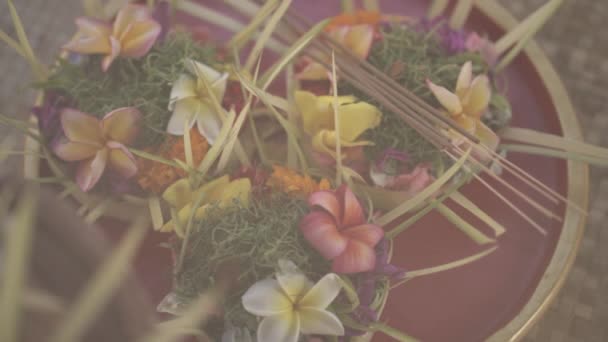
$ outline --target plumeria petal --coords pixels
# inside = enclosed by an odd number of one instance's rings
[[[142,114],[137,108],[131,107],[123,107],[115,110],[107,114],[101,121],[101,129],[106,139],[115,141],[127,145],[133,143],[139,131],[139,127],[138,123],[142,120]]]
[[[174,110],[175,102],[188,98],[195,97],[197,96],[196,91],[196,81],[186,74],[182,74],[174,83],[171,91],[170,98],[169,110]]]
[[[312,309],[323,310],[329,306],[339,294],[342,289],[342,283],[338,275],[331,273],[326,275],[317,282],[304,296],[298,303],[299,308],[308,308]]]
[[[299,311],[300,325],[302,334],[313,335],[319,335],[342,336],[345,334],[344,326],[336,315],[328,311],[309,308],[304,308]]]
[[[191,74],[197,78],[204,77],[208,82],[212,84],[223,77],[222,73],[204,64],[191,59],[187,59],[185,63],[186,67]]]
[[[210,106],[205,103],[201,102],[199,105],[199,109],[196,115],[196,120],[198,129],[200,134],[207,140],[210,145],[213,145],[218,137],[222,127],[222,121],[215,111]]]
[[[278,281],[274,279],[266,279],[257,282],[250,287],[242,297],[242,304],[247,311],[255,315],[265,317],[267,316],[278,315],[291,312],[293,307],[292,303],[289,298],[285,295]]]
[[[358,103],[346,104],[339,107],[340,125],[340,138],[350,142],[354,141],[363,133],[367,130],[377,127],[381,123],[382,114],[378,108],[365,102],[356,102]]]
[[[336,192],[337,198],[341,201],[341,205],[343,209],[343,216],[341,222],[341,227],[349,227],[362,224],[366,221],[363,209],[360,204],[354,193],[346,185],[342,185]]]
[[[211,87],[213,91],[216,98],[220,101],[223,99],[227,86],[229,78],[229,74],[227,73],[223,73],[220,77],[220,78],[212,82]]]
[[[394,180],[392,187],[398,190],[406,191],[408,193],[414,195],[418,193],[424,189],[433,182],[433,177],[430,173],[430,167],[427,165],[417,165],[414,170],[409,173],[398,175]]]
[[[276,277],[280,285],[284,292],[290,299],[294,303],[298,301],[313,287],[313,283],[302,273],[292,261],[280,259],[279,264],[280,272],[277,273]]]
[[[109,38],[111,49],[108,55],[102,59],[102,70],[105,72],[109,69],[114,60],[120,55],[121,49],[120,41],[119,41],[115,38],[113,36]]]
[[[463,110],[461,102],[457,95],[451,92],[445,88],[435,84],[429,80],[427,80],[427,84],[430,89],[436,98],[439,102],[450,114],[455,115],[460,114]]]
[[[300,324],[299,315],[295,312],[290,311],[283,314],[267,317],[263,319],[258,328],[257,335],[257,341],[297,342],[300,334]]]
[[[332,271],[337,273],[348,274],[364,272],[370,271],[374,269],[376,261],[376,255],[374,249],[366,244],[355,240],[349,240],[347,247],[344,252],[333,260],[332,267]]]
[[[322,65],[316,62],[312,61],[308,61],[304,68],[296,75],[297,79],[305,81],[312,81],[325,80],[329,79],[329,71]]]
[[[485,75],[479,75],[474,79],[468,92],[464,100],[463,100],[465,113],[468,115],[479,119],[489,105],[491,97],[491,91],[489,78]]]
[[[343,236],[340,233],[333,218],[327,213],[320,211],[314,211],[305,216],[300,222],[300,228],[305,238],[323,257],[330,260],[338,256],[344,252],[347,245],[347,239]]]
[[[53,146],[53,150],[56,155],[61,159],[68,162],[73,161],[78,161],[91,158],[96,154],[99,149],[99,146],[83,143],[71,142],[66,137],[56,142]]]
[[[64,45],[63,48],[69,51],[86,54],[102,54],[109,53],[111,50],[109,39],[111,32],[111,28],[110,24],[91,18],[82,17],[76,19],[76,25],[78,26],[79,30],[71,41]]]
[[[318,206],[328,212],[334,219],[336,225],[340,222],[342,215],[342,211],[339,199],[334,192],[328,191],[319,191],[310,195],[308,199],[308,204],[312,207]]]
[[[356,25],[349,27],[347,32],[342,43],[346,47],[351,51],[357,56],[362,59],[366,59],[369,54],[373,41],[375,33],[375,28],[371,25]]]
[[[147,6],[141,5],[129,4],[121,9],[118,13],[114,22],[113,29],[113,35],[116,37],[122,37],[128,30],[130,25],[133,23],[145,20],[151,18],[151,10]]]
[[[167,131],[169,134],[176,135],[180,136],[184,134],[185,122],[188,122],[188,128],[191,129],[194,125],[196,121],[196,116],[198,112],[200,106],[200,102],[193,98],[188,98],[175,102],[175,108],[168,124]]]
[[[109,142],[108,145],[109,148],[108,163],[110,167],[124,177],[127,178],[133,177],[137,172],[137,163],[134,157],[128,149],[123,145],[119,143],[113,142]]]
[[[312,93],[307,91],[296,91],[294,95],[295,103],[302,117],[303,128],[306,133],[310,135],[314,135],[322,129],[334,129],[334,122],[333,111],[331,108],[331,102],[319,101],[318,97]]]
[[[163,194],[162,197],[170,206],[177,209],[181,209],[193,200],[192,190],[189,178],[184,178],[177,181],[168,187]]]
[[[77,183],[82,190],[86,192],[90,190],[97,184],[103,173],[106,167],[108,156],[108,149],[103,149],[98,151],[94,158],[88,160],[81,163],[77,171],[76,180]]]
[[[376,246],[380,240],[384,237],[384,230],[379,226],[372,224],[363,224],[354,227],[343,230],[342,234],[350,239],[353,239],[366,244],[371,247]]]
[[[100,127],[100,121],[96,118],[92,116],[70,108],[66,108],[61,112],[60,117],[63,130],[68,139],[73,142],[85,143],[101,147],[104,142]]]
[[[121,42],[121,51],[124,56],[138,58],[144,56],[153,46],[161,32],[161,25],[155,21],[151,19],[138,22],[132,24],[127,34],[122,37]]]
[[[462,99],[467,91],[469,90],[472,80],[472,62],[468,61],[463,65],[461,69],[457,80],[456,89],[456,93],[458,97]]]

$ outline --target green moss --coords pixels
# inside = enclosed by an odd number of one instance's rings
[[[227,264],[238,265],[234,271],[229,273],[236,275],[235,285],[225,303],[225,319],[240,327],[248,327],[254,332],[258,324],[255,317],[244,310],[241,303],[241,297],[252,284],[275,273],[278,259],[290,259],[312,279],[317,279],[329,271],[329,263],[311,248],[298,229],[299,220],[308,212],[306,202],[283,195],[275,195],[270,198],[255,201],[247,208],[235,204],[235,208],[227,210],[216,208],[212,209],[206,219],[196,223],[195,228],[188,241],[187,250],[181,270],[177,273],[174,291],[178,296],[185,298],[193,298],[215,283],[215,277],[226,271]],[[181,247],[181,241],[174,246],[178,254]]]
[[[385,29],[382,34],[383,38],[372,47],[368,60],[373,65],[390,76],[424,100],[438,107],[439,105],[426,85],[426,79],[430,80],[449,89],[453,89],[462,65],[469,60],[473,62],[475,73],[487,72],[487,66],[479,54],[471,53],[463,53],[455,55],[448,55],[441,46],[437,37],[431,33],[420,32],[407,26],[396,25]],[[436,160],[441,153],[424,138],[395,114],[385,109],[376,101],[343,81],[340,85],[339,93],[344,94],[353,94],[363,101],[369,102],[380,107],[384,115],[381,124],[376,128],[367,132],[364,138],[375,142],[375,146],[366,147],[367,158],[376,159],[386,148],[392,148],[407,152],[410,156],[412,164],[416,164],[420,162]]]
[[[144,58],[138,59],[118,58],[105,74],[100,68],[101,56],[86,57],[83,63],[77,65],[61,59],[58,66],[47,82],[38,85],[42,90],[55,91],[65,95],[73,102],[73,106],[82,111],[100,117],[117,108],[129,106],[137,107],[144,115],[145,125],[138,141],[138,146],[153,146],[159,144],[165,136],[165,130],[171,115],[167,108],[172,84],[185,70],[183,60],[188,58],[212,65],[216,63],[216,48],[211,44],[202,45],[196,42],[186,33],[176,33],[171,35],[163,42],[155,46]]]

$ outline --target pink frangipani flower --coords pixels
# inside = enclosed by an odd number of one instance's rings
[[[82,54],[100,54],[106,56],[102,61],[102,70],[107,71],[114,60],[119,56],[138,58],[143,57],[151,49],[161,32],[161,25],[153,19],[151,10],[147,6],[139,5],[128,5],[119,11],[113,23],[86,17],[81,17],[76,20],[78,31],[71,41],[64,45],[65,50]]]
[[[349,274],[369,271],[374,269],[376,262],[376,254],[374,248],[384,235],[383,229],[379,226],[367,222],[363,209],[353,192],[347,186],[342,186],[335,191],[321,191],[313,193],[308,199],[309,205],[314,209],[300,221],[300,228],[308,242],[325,258],[332,261],[332,271],[338,273]]]
[[[77,172],[76,181],[80,188],[86,192],[93,188],[101,178],[107,166],[125,178],[129,178],[137,174],[137,167],[135,159],[126,146],[132,143],[138,134],[139,128],[138,124],[141,119],[141,113],[135,108],[127,107],[114,110],[100,120],[91,115],[73,109],[65,108],[60,115],[60,120],[65,136],[54,144],[53,149],[55,154],[61,159],[68,162],[80,162]]]

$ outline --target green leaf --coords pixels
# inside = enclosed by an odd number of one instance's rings
[[[504,226],[499,223],[470,200],[459,192],[455,191],[450,196],[451,199],[474,215],[494,230],[496,236],[500,236],[506,232]]]
[[[448,207],[441,203],[437,205],[437,210],[447,219],[459,229],[474,241],[478,244],[482,245],[495,242],[495,240],[487,236],[480,231],[462,218]]]

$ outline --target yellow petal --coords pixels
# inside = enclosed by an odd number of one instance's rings
[[[83,143],[72,142],[65,138],[54,144],[53,149],[54,153],[60,158],[65,161],[77,161],[92,158],[97,152],[100,149],[99,146]]]
[[[489,105],[491,94],[490,82],[487,76],[481,75],[476,77],[473,81],[469,90],[463,102],[464,106],[463,110],[467,115],[472,116],[476,118],[480,118]]]
[[[302,118],[303,128],[306,133],[310,135],[314,135],[322,129],[333,129],[334,125],[333,111],[331,109],[331,102],[319,104],[318,97],[311,92],[303,91],[296,91],[294,95],[295,102]]]
[[[336,157],[336,132],[334,131],[322,130],[313,137],[312,142],[313,148],[319,152],[331,155],[332,157]],[[373,145],[373,142],[367,141],[355,141],[353,142],[342,139],[341,142],[342,147],[349,147],[366,146]]]
[[[63,48],[70,51],[85,54],[105,54],[110,53],[111,49],[109,38],[111,34],[111,28],[109,24],[89,18],[79,18],[75,20],[79,30],[71,40]]]
[[[460,100],[457,95],[449,91],[445,88],[435,84],[429,80],[427,80],[427,84],[435,97],[439,102],[450,114],[455,115],[462,113],[462,105]]]
[[[208,182],[195,191],[192,195],[191,201],[197,200],[200,196],[204,195],[203,204],[212,202],[219,201],[221,196],[221,192],[230,184],[230,180],[228,174]]]
[[[240,204],[247,207],[249,204],[251,189],[251,183],[249,178],[241,178],[231,182],[228,186],[222,189],[220,196],[220,206],[225,207],[231,205],[236,201]]]
[[[161,197],[174,208],[181,209],[193,200],[193,198],[189,179],[184,178],[177,181],[167,188]]]
[[[344,42],[345,47],[353,52],[357,56],[362,59],[366,59],[368,55],[372,45],[374,37],[374,27],[371,25],[355,25],[349,27],[347,32],[344,38]]]
[[[101,129],[100,121],[96,118],[92,116],[73,109],[66,108],[61,112],[60,117],[61,122],[64,133],[69,140],[73,142],[84,143],[96,146],[100,148],[104,145],[104,141]]]
[[[124,108],[117,109],[109,113],[102,119],[101,123],[102,131],[106,139],[118,142],[125,145],[130,145],[135,139],[139,131],[139,123],[142,119],[142,115],[139,110],[133,107],[126,107]]]
[[[381,121],[382,115],[378,108],[362,101],[357,103],[346,104],[339,107],[340,125],[340,139],[352,142],[358,138],[362,133],[379,125]]]
[[[314,81],[323,80],[327,80],[330,78],[330,74],[328,70],[322,65],[316,62],[310,62],[297,74],[297,78],[301,80]]]
[[[123,56],[138,58],[144,56],[152,47],[161,32],[161,26],[155,20],[147,20],[139,22],[132,23],[127,32],[121,39],[121,52]]]
[[[119,144],[111,142],[108,146],[110,147],[108,161],[113,170],[117,172],[124,177],[127,178],[133,177],[137,172],[137,165],[136,161],[134,157],[124,145]]]
[[[482,121],[477,124],[475,135],[479,138],[481,143],[493,151],[496,151],[500,141],[499,137],[493,130],[486,126]],[[476,147],[473,151],[474,156],[484,163],[492,159],[492,156],[484,149],[478,148],[480,147]]]
[[[82,190],[82,191],[86,192],[90,190],[97,184],[104,172],[106,167],[108,155],[108,149],[103,149],[98,151],[96,155],[91,159],[81,162],[78,168],[76,176],[76,182]]]
[[[118,13],[114,22],[113,26],[112,35],[118,38],[122,38],[128,31],[130,26],[131,25],[136,22],[148,19],[151,15],[151,13],[147,6],[141,5],[135,5],[131,4],[122,8]]]
[[[472,79],[472,62],[468,60],[462,67],[457,80],[456,89],[456,93],[458,97],[462,99],[465,95],[471,85]]]
[[[187,121],[188,125],[187,126],[189,129],[193,127],[196,121],[196,116],[198,112],[201,105],[201,101],[196,98],[191,97],[180,100],[176,102],[174,108],[173,113],[169,121],[167,128],[167,132],[170,134],[180,136],[184,135],[184,130],[185,124]]]

